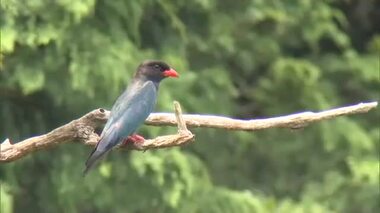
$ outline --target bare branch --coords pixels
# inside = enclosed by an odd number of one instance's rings
[[[244,120],[234,119],[226,117],[209,115],[182,115],[179,103],[175,101],[175,114],[169,113],[152,113],[146,121],[146,125],[165,126],[173,126],[178,125],[178,133],[174,135],[161,136],[150,140],[145,140],[143,144],[138,147],[131,147],[134,149],[150,149],[177,146],[193,141],[195,136],[187,129],[186,125],[192,127],[219,128],[229,130],[236,130],[251,131],[272,128],[301,128],[306,126],[311,123],[334,118],[338,116],[362,113],[365,113],[377,106],[377,102],[365,103],[361,103],[356,105],[338,108],[320,112],[306,112],[272,118],[262,119]],[[16,160],[38,150],[44,149],[64,143],[77,142],[81,142],[88,145],[95,145],[99,139],[99,135],[95,133],[95,129],[101,126],[105,123],[109,115],[109,111],[102,109],[96,109],[82,117],[56,129],[44,135],[33,137],[12,145],[9,139],[5,140],[0,147],[0,162],[8,162]],[[124,149],[124,146],[119,147]]]
[[[95,129],[101,126],[106,122],[109,116],[109,111],[102,109],[97,109],[89,113],[78,119],[71,122],[48,133],[43,135],[30,138],[15,144],[11,144],[9,139],[7,139],[0,145],[0,162],[11,162],[27,155],[35,151],[48,148],[60,144],[74,142],[81,142],[87,145],[95,146],[99,139],[99,135],[95,133]],[[138,146],[120,146],[117,148],[127,148],[143,150],[149,149],[160,148],[183,145],[184,144],[193,141],[195,136],[189,131],[187,129],[186,125],[183,120],[179,103],[175,101],[174,105],[177,118],[179,125],[178,124],[179,129],[177,134],[173,135],[160,136],[154,139],[146,140]]]
[[[48,148],[55,145],[77,141],[83,141],[97,143],[99,136],[93,131],[107,121],[108,115],[109,117],[109,112],[103,109],[99,109],[91,111],[82,117],[56,129],[46,134],[29,138],[18,143],[11,144],[8,138],[6,141],[8,143],[2,143],[0,147],[0,162],[7,162],[16,160],[26,155],[35,151]]]
[[[212,115],[198,115],[194,114],[182,115],[188,127],[214,128],[232,130],[253,131],[271,128],[289,128],[294,129],[301,128],[318,121],[331,119],[340,116],[354,114],[365,113],[377,106],[377,102],[372,102],[368,103],[362,103],[350,106],[337,108],[319,112],[305,112],[271,118],[258,119],[244,120]],[[160,126],[176,126],[176,119],[172,113],[152,113],[145,122],[147,125]]]

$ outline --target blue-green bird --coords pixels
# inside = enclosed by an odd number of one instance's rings
[[[144,62],[138,66],[136,73],[127,89],[123,93],[117,100],[113,106],[108,120],[101,134],[99,141],[86,162],[86,167],[84,171],[84,175],[92,168],[115,146],[132,135],[145,120],[154,109],[156,102],[159,85],[164,78],[171,77],[177,77],[179,76],[177,72],[164,62],[154,60],[150,60]],[[132,140],[137,138],[132,136]],[[136,140],[140,139],[139,135]]]

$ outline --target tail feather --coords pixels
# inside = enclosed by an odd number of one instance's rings
[[[88,172],[93,168],[98,165],[99,162],[104,158],[107,151],[103,152],[102,152],[95,150],[94,150],[86,162],[84,171],[83,172],[83,176],[87,175]]]
[[[84,176],[101,161],[112,148],[112,147],[116,145],[119,139],[117,132],[114,128],[111,128],[99,141],[94,149],[88,158],[85,164],[85,168],[83,172],[83,176]]]

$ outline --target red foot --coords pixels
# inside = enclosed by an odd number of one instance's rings
[[[137,134],[135,134],[128,136],[125,140],[124,138],[123,145],[128,145],[129,143],[133,143],[134,145],[135,146],[141,149],[142,149],[142,145],[145,140],[146,139],[142,136]]]

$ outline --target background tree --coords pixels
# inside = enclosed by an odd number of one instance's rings
[[[97,107],[109,108],[130,79],[138,63],[147,58],[164,59],[181,73],[181,78],[162,85],[157,111],[171,111],[172,100],[180,101],[185,112],[215,114],[244,118],[268,117],[304,110],[319,110],[378,98],[379,84],[380,16],[379,3],[371,0],[355,1],[329,0],[317,1],[305,0],[269,1],[256,0],[156,1],[57,0],[3,0],[1,4],[0,113],[0,141],[8,137],[15,141],[34,135],[44,133]],[[77,145],[68,145],[35,154],[0,167],[1,191],[1,212],[235,212],[360,212],[367,213],[379,211],[379,110],[366,115],[342,118],[318,124],[301,131],[275,130],[251,133],[204,129],[194,130],[198,141],[190,146],[145,152],[113,152],[97,170],[83,180],[81,172],[90,148]],[[151,137],[167,133],[171,128],[144,127],[141,133]]]

